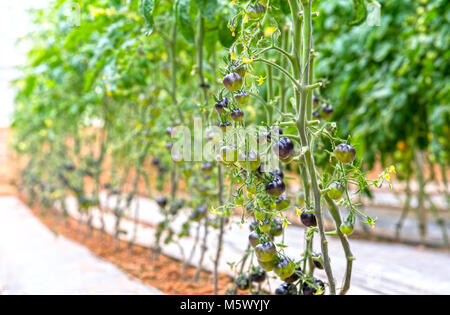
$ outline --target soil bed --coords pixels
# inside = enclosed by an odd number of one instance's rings
[[[81,224],[76,220],[72,218],[62,219],[60,215],[51,211],[47,211],[42,215],[39,206],[34,206],[30,209],[36,217],[54,233],[65,237],[83,245],[96,255],[117,266],[132,276],[140,280],[144,283],[158,289],[166,294],[173,295],[213,295],[212,274],[202,270],[198,283],[192,281],[197,268],[189,267],[184,278],[182,275],[183,263],[170,257],[160,254],[155,257],[148,248],[136,245],[130,248],[128,242],[120,241],[120,248],[117,249],[113,237],[96,229],[94,229],[90,235],[87,225]],[[232,288],[232,280],[229,276],[222,274],[219,279],[219,294],[225,294],[228,289]],[[23,196],[19,198],[25,203]]]

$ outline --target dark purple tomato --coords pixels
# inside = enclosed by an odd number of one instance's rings
[[[254,267],[251,274],[251,278],[252,282],[262,283],[263,282],[266,280],[267,275],[265,271],[265,270],[260,267]]]
[[[238,289],[241,290],[248,290],[250,286],[250,280],[248,275],[246,274],[238,274],[235,279],[235,283]]]
[[[240,108],[236,108],[230,113],[230,117],[231,117],[233,121],[237,121],[238,122],[242,121],[244,117],[244,113]]]
[[[275,295],[297,295],[297,291],[296,286],[290,283],[282,283],[275,291]]]
[[[231,73],[231,74],[226,75],[223,80],[223,83],[225,87],[228,91],[234,92],[238,90],[242,87],[243,83],[243,79],[239,74],[235,73]]]
[[[312,284],[310,284],[306,282],[303,285],[302,289],[303,295],[309,296],[316,295],[324,295],[325,293],[325,287],[324,283],[320,280],[316,279],[315,278]]]
[[[322,270],[324,269],[322,255],[321,253],[314,253],[311,258],[316,268]]]
[[[291,139],[287,137],[283,137],[279,139],[278,144],[274,144],[274,149],[277,154],[281,160],[287,160],[291,158],[293,156],[294,152],[294,145]]]
[[[317,225],[317,221],[316,216],[312,213],[308,213],[309,211],[308,209],[304,209],[301,214],[300,218],[303,224],[307,227],[316,227]]]
[[[164,197],[160,197],[156,198],[156,203],[157,203],[159,207],[164,208],[166,207],[168,202],[166,198]]]
[[[228,98],[224,98],[224,99],[220,101],[215,104],[215,108],[218,113],[221,114],[224,112],[225,108],[227,108],[229,103],[229,99]]]
[[[289,283],[293,283],[299,280],[302,274],[302,269],[299,267],[298,266],[295,270],[295,272],[289,277],[283,280],[286,282]]]
[[[272,181],[267,184],[265,188],[268,195],[272,197],[278,198],[279,197],[285,192],[286,188],[286,187],[282,179],[278,177],[275,177]]]
[[[278,170],[275,170],[269,173],[275,177],[280,177],[278,178],[284,179],[284,175],[283,171],[280,170],[280,169],[276,169]]]

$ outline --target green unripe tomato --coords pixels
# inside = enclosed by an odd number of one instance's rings
[[[339,182],[332,182],[329,186],[329,190],[327,194],[328,196],[329,197],[334,200],[339,200],[343,195],[345,191],[345,188],[343,184]]]
[[[282,258],[274,267],[274,271],[282,280],[288,278],[294,274],[295,270],[295,265],[291,260],[287,258]]]
[[[261,19],[264,16],[265,12],[266,9],[264,5],[260,4],[258,4],[258,5],[250,7],[248,10],[248,17],[253,20]]]
[[[235,163],[238,159],[238,153],[236,148],[231,146],[225,146],[220,149],[220,153],[221,161],[222,162],[227,165],[230,165]]]
[[[269,272],[273,270],[274,268],[275,263],[272,261],[266,262],[258,260],[258,263],[261,268],[267,272]]]
[[[260,222],[260,229],[263,233],[267,233],[269,232],[271,228],[271,224],[270,220],[265,220]]]
[[[350,163],[354,161],[356,157],[356,151],[353,146],[346,144],[340,144],[335,148],[334,153],[336,157],[340,162],[345,163]]]
[[[276,201],[276,209],[279,211],[283,211],[289,208],[291,202],[289,198],[286,194],[282,194]]]
[[[250,171],[254,171],[258,169],[261,165],[261,161],[260,157],[258,153],[254,151],[250,151],[248,155],[242,154],[240,157],[240,161],[239,163],[241,167],[245,169],[249,168]]]
[[[283,226],[280,220],[276,219],[272,221],[271,227],[269,233],[271,235],[275,237],[281,236],[283,233]]]
[[[264,220],[265,216],[264,212],[259,210],[255,210],[254,214],[256,219],[259,221],[260,221]]]
[[[250,96],[247,91],[242,91],[242,92],[236,95],[235,98],[236,102],[240,105],[243,105],[247,104],[250,98]]]
[[[256,186],[252,185],[251,185],[247,187],[247,191],[253,194],[256,193]]]
[[[245,199],[243,195],[239,195],[235,197],[234,200],[236,204],[236,205],[240,205],[240,206],[244,205],[245,201]]]
[[[255,253],[257,257],[258,260],[264,262],[269,262],[274,261],[277,255],[276,246],[271,242],[267,242],[262,244],[258,244],[255,248]]]
[[[349,235],[353,234],[354,230],[354,225],[349,222],[343,222],[340,227],[340,231],[344,234],[349,236]]]

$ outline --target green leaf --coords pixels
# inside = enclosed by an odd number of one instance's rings
[[[154,27],[154,19],[153,15],[157,1],[158,0],[141,0],[141,9],[148,28],[149,29],[147,34],[150,35],[153,33]]]
[[[214,17],[218,6],[218,4],[217,0],[196,0],[196,3],[202,15],[203,16],[211,21],[214,21]]]
[[[192,44],[194,43],[195,35],[194,33],[193,22],[189,14],[190,8],[190,0],[177,0],[175,4],[175,11],[176,19],[179,31],[188,42]]]

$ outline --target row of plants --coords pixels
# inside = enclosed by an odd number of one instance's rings
[[[335,110],[325,98],[327,82],[315,74],[316,61],[322,58],[315,50],[315,27],[320,5],[311,0],[190,1],[138,0],[120,1],[93,0],[88,4],[79,4],[80,23],[75,27],[67,16],[67,7],[73,7],[73,1],[56,0],[50,8],[34,12],[36,29],[30,36],[32,43],[22,77],[16,83],[18,90],[13,124],[14,136],[13,145],[19,155],[20,175],[17,185],[31,204],[39,203],[43,212],[58,208],[62,216],[68,217],[68,196],[76,198],[80,218],[93,233],[95,219],[101,219],[103,232],[107,230],[105,217],[112,214],[115,218],[114,235],[117,240],[130,232],[123,229],[123,221],[131,217],[135,225],[131,235],[126,235],[131,247],[136,242],[140,211],[137,201],[139,195],[146,194],[157,202],[162,219],[155,230],[155,241],[151,250],[153,260],[170,243],[179,244],[186,265],[197,265],[196,281],[205,263],[208,241],[215,239],[213,276],[215,293],[219,292],[218,281],[224,241],[229,227],[233,225],[249,226],[248,247],[241,260],[229,263],[235,273],[235,284],[230,293],[246,290],[253,294],[269,293],[264,283],[274,278],[284,282],[274,293],[282,295],[346,294],[350,288],[353,260],[349,239],[357,220],[373,228],[376,221],[363,213],[354,202],[354,196],[372,187],[379,188],[388,182],[395,168],[389,167],[376,180],[368,180],[361,169],[363,152],[355,149],[353,137],[342,137],[338,124],[330,120]],[[284,234],[291,223],[287,218],[288,211],[294,211],[305,228],[303,248],[299,248],[297,257],[287,256]],[[339,238],[346,257],[346,273],[341,285],[336,282],[328,249],[328,238]],[[355,14],[343,18],[342,23],[357,24],[363,21],[365,1],[354,1]],[[210,157],[186,154],[185,148],[194,149],[198,142],[210,149]],[[194,240],[192,249],[184,247],[186,237]],[[333,228],[325,228],[325,217],[330,218]],[[315,271],[324,269],[321,281]],[[191,261],[198,250],[200,254],[197,262]],[[184,221],[180,229],[174,222]]]
[[[362,153],[366,169],[372,169],[378,161],[384,166],[395,165],[398,172],[397,179],[405,183],[404,207],[396,229],[399,238],[405,220],[412,208],[416,207],[421,239],[425,244],[427,233],[427,214],[430,209],[433,218],[441,228],[444,244],[449,245],[444,211],[433,201],[432,194],[439,193],[445,196],[446,206],[450,205],[448,179],[450,126],[449,87],[448,83],[449,37],[449,2],[440,0],[402,1],[385,0],[379,16],[378,24],[351,27],[344,23],[335,23],[339,17],[351,14],[351,8],[343,1],[321,1],[319,7],[323,15],[317,18],[317,46],[321,53],[321,60],[317,68],[318,76],[330,81],[329,88],[322,90],[321,97],[325,100],[332,100],[337,108],[333,118],[337,120],[344,134],[352,133],[353,140]],[[413,207],[415,196],[418,205]]]

